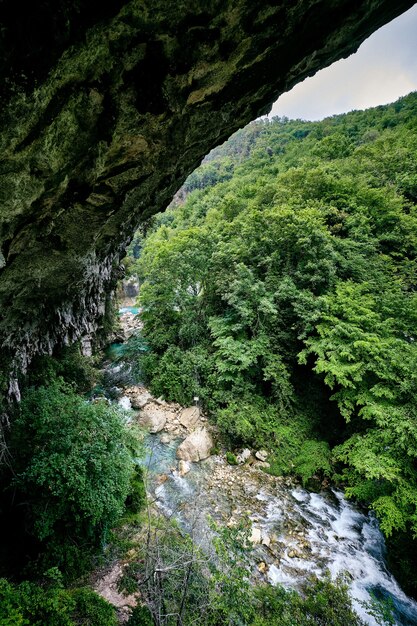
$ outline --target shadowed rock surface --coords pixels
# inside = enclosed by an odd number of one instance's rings
[[[240,127],[266,111],[279,94],[326,65],[353,52],[370,33],[413,5],[413,1],[368,0],[359,2],[340,0],[300,0],[277,2],[251,0],[174,2],[170,0],[135,1],[120,3],[91,1],[27,3],[5,0],[1,7],[0,52],[2,80],[0,191],[0,369],[15,374],[3,376],[1,383],[10,396],[19,396],[15,373],[25,369],[32,356],[94,332],[103,319],[107,297],[116,282],[120,258],[140,221],[165,208],[181,184],[206,153]]]

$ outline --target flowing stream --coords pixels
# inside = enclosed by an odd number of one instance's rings
[[[312,574],[322,577],[329,573],[333,579],[341,573],[346,576],[355,610],[369,626],[376,626],[377,622],[362,604],[370,602],[372,593],[376,598],[392,602],[396,624],[400,626],[417,626],[417,602],[406,596],[386,567],[384,539],[374,515],[364,512],[346,500],[340,491],[330,490],[319,493],[308,492],[291,480],[267,475],[258,467],[245,465],[233,466],[227,464],[223,456],[212,456],[205,461],[192,464],[190,472],[184,476],[179,475],[175,455],[180,439],[171,438],[167,443],[162,434],[148,435],[145,441],[146,457],[143,462],[147,469],[148,493],[163,514],[174,518],[193,538],[203,548],[210,540],[211,533],[208,521],[208,516],[216,522],[233,526],[244,517],[252,522],[252,530],[257,533],[252,554],[254,577],[290,588],[297,588]],[[122,396],[118,402],[127,410],[130,406],[129,399]]]
[[[341,492],[334,490],[318,493],[311,493],[287,480],[271,477],[258,470],[244,466],[229,466],[221,456],[214,456],[198,464],[193,464],[190,472],[182,478],[176,469],[175,453],[179,440],[162,443],[160,435],[149,435],[146,441],[147,455],[145,461],[148,471],[148,489],[162,513],[173,517],[201,546],[210,539],[207,515],[218,522],[232,524],[245,514],[260,531],[260,543],[255,545],[252,557],[254,571],[259,578],[290,588],[296,588],[312,574],[322,577],[329,571],[333,579],[339,574],[346,574],[355,609],[369,626],[378,624],[367,612],[362,603],[371,601],[370,591],[378,598],[392,601],[396,623],[400,626],[417,625],[417,603],[406,596],[386,567],[384,540],[375,518],[370,514],[366,514],[345,500]],[[259,572],[259,563],[266,566]]]

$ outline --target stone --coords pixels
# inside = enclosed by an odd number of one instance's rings
[[[193,430],[197,425],[199,421],[200,415],[200,410],[197,406],[194,406],[183,409],[179,418],[179,423],[188,430]]]
[[[268,462],[264,461],[257,461],[256,463],[256,467],[261,468],[266,468],[264,469],[270,468],[270,464]]]
[[[163,430],[166,424],[167,420],[166,412],[162,409],[153,405],[152,407],[148,405],[145,409],[140,412],[139,420],[138,420],[140,424],[149,429],[149,432],[154,434]]]
[[[241,464],[245,463],[251,456],[251,452],[249,449],[245,448],[238,454],[236,458],[238,463]]]
[[[160,442],[165,445],[171,442],[171,438],[168,434],[164,433],[160,438]]]
[[[266,533],[262,533],[262,539],[261,543],[266,547],[269,547],[271,543],[270,537]]]
[[[1,45],[2,116],[0,129],[5,166],[1,173],[0,188],[5,191],[0,212],[0,273],[1,349],[8,396],[18,399],[17,371],[25,371],[35,354],[52,354],[54,348],[72,343],[102,327],[116,280],[123,277],[120,262],[140,220],[164,209],[204,155],[250,121],[267,112],[279,95],[325,66],[355,51],[369,34],[413,5],[415,0],[366,0],[350,3],[345,0],[284,0],[277,2],[246,0],[236,3],[198,1],[181,5],[173,0],[155,0],[149,12],[136,0],[93,2],[92,10],[80,10],[78,1],[25,3],[23,20],[16,20],[16,11],[3,11]]]
[[[260,562],[258,565],[258,570],[261,574],[265,574],[267,572],[268,568],[267,564],[264,562]]]
[[[180,459],[178,463],[178,472],[181,477],[185,476],[190,470],[191,466],[189,462],[182,459]]]
[[[251,534],[249,540],[254,544],[260,544],[262,539],[261,530],[259,527],[253,526],[252,525],[252,529]]]
[[[262,462],[265,462],[268,456],[268,452],[264,450],[259,450],[255,452],[255,458]]]
[[[148,402],[152,399],[152,395],[150,394],[148,390],[143,387],[137,386],[132,386],[124,390],[124,394],[129,397],[131,403],[131,407],[134,409],[139,410],[145,407]]]
[[[295,558],[296,556],[296,554],[294,550],[290,550],[288,553],[288,557],[291,558]]]
[[[212,437],[206,427],[202,426],[193,431],[180,445],[177,450],[176,455],[178,459],[182,459],[187,461],[196,462],[209,458],[213,443]]]

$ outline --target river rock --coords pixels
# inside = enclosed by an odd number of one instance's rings
[[[147,403],[152,399],[151,395],[145,388],[137,386],[133,386],[126,389],[124,393],[129,397],[131,404],[132,408],[138,410],[144,408]]]
[[[237,455],[236,459],[239,464],[243,464],[244,463],[249,459],[251,455],[251,451],[250,450],[246,448],[247,449],[243,449],[241,453]]]
[[[256,467],[261,468],[266,468],[266,469],[270,468],[270,463],[269,463],[265,461],[257,461],[256,463]]]
[[[252,529],[251,535],[249,540],[254,544],[260,544],[261,542],[262,537],[261,533],[261,529],[257,527],[253,526]]]
[[[183,409],[179,418],[179,423],[188,430],[193,430],[197,425],[199,421],[200,415],[200,410],[197,406],[194,406]]]
[[[182,459],[180,459],[178,465],[178,472],[181,477],[183,477],[185,475],[190,471],[191,467],[190,463]]]
[[[150,406],[148,405],[145,409],[141,411],[139,419],[140,424],[148,428],[150,433],[155,433],[159,432],[164,429],[167,419],[166,411],[159,407],[154,405]]]
[[[196,462],[206,459],[210,456],[210,452],[213,446],[213,441],[211,436],[206,427],[199,427],[190,434],[179,446],[176,453],[177,458],[187,461]]]
[[[259,450],[255,452],[255,457],[260,461],[265,462],[268,456],[268,455],[267,451],[263,450]]]
[[[258,571],[263,574],[265,574],[267,572],[268,568],[267,564],[264,562],[260,562],[258,565]]]

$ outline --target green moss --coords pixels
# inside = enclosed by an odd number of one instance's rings
[[[234,453],[227,451],[226,454],[226,461],[227,461],[229,465],[237,465],[238,463],[236,456]]]

